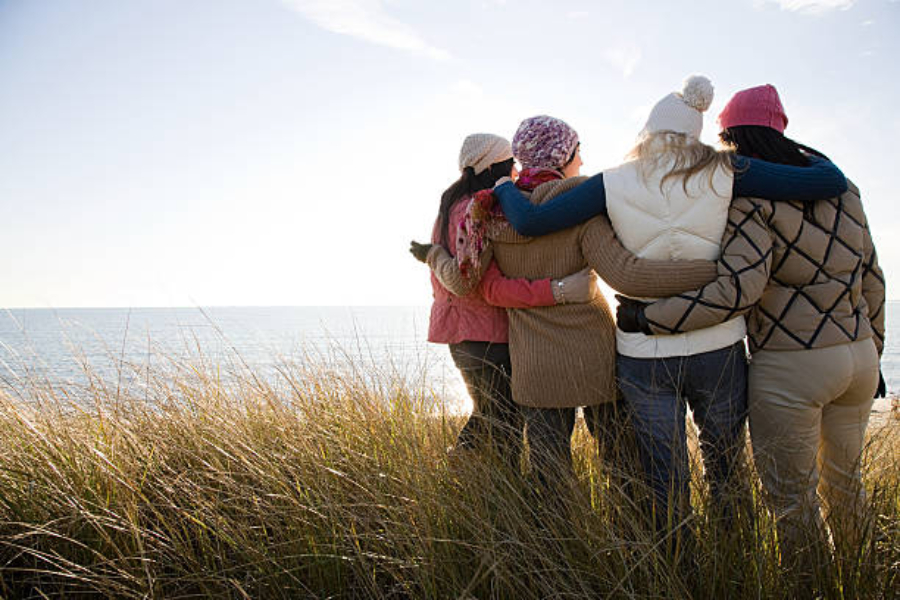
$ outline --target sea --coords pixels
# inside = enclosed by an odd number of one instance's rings
[[[362,377],[374,373],[426,387],[452,411],[466,411],[470,405],[462,381],[449,356],[446,346],[427,343],[429,306],[388,307],[350,306],[340,307],[82,308],[0,310],[0,391],[14,392],[23,388],[23,383],[39,381],[74,389],[83,388],[89,376],[121,382],[153,369],[164,370],[175,361],[200,362],[206,365],[237,365],[259,376],[277,379],[283,364],[313,364],[327,368],[351,370]],[[882,366],[890,397],[877,403],[875,411],[890,412],[892,395],[900,394],[900,300],[887,303],[887,334]]]

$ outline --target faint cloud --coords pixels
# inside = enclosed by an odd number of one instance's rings
[[[867,50],[859,53],[860,58],[861,57],[870,57],[875,55],[875,52],[871,50]]]
[[[640,61],[642,56],[641,48],[633,43],[625,43],[606,50],[603,54],[604,60],[611,66],[622,73],[625,78],[631,76]]]
[[[347,35],[376,44],[409,52],[437,60],[445,60],[450,58],[449,52],[429,44],[411,27],[388,14],[383,0],[282,0],[285,5],[298,12],[323,29],[336,33]]]
[[[567,18],[572,19],[577,19],[584,18],[589,16],[589,11],[571,11],[566,14]]]
[[[451,89],[455,95],[471,99],[480,99],[484,97],[484,89],[479,84],[467,79],[461,79],[454,83]]]
[[[861,23],[862,26],[869,26],[874,25],[876,21],[874,20],[866,20]]]
[[[759,7],[766,4],[774,3],[779,5],[781,10],[795,12],[799,12],[809,14],[823,14],[835,10],[847,10],[856,4],[857,0],[758,0],[755,4]]]

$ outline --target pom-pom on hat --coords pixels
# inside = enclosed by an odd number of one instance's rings
[[[653,107],[643,130],[644,134],[662,131],[669,131],[686,134],[698,139],[702,131],[703,119],[702,113],[708,109],[712,102],[714,95],[714,89],[710,80],[703,75],[693,75],[686,79],[681,93],[675,92],[664,97]]]
[[[476,175],[487,169],[493,164],[502,162],[511,159],[513,155],[510,142],[501,136],[485,133],[476,133],[466,137],[462,145],[459,156],[459,168],[462,173],[467,167],[472,167]]]
[[[513,154],[524,168],[544,168],[557,169],[566,165],[579,143],[578,134],[574,129],[562,120],[545,115],[539,115],[523,120],[513,137],[512,146]]]
[[[725,129],[731,127],[745,125],[752,125],[769,127],[783,134],[789,120],[786,115],[778,93],[774,86],[766,84],[737,92],[729,101],[718,117],[720,128]]]

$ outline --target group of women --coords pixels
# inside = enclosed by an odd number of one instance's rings
[[[511,143],[493,134],[467,136],[460,153],[461,178],[444,193],[430,244],[412,244],[411,252],[432,268],[433,303],[428,341],[447,344],[473,399],[473,411],[452,452],[491,451],[516,469],[526,435],[532,468],[548,492],[571,474],[570,440],[579,406],[610,467],[621,468],[624,431],[633,434],[641,474],[652,492],[651,510],[658,528],[680,523],[690,510],[685,420],[688,405],[699,430],[700,450],[712,500],[727,517],[730,505],[749,493],[745,478],[738,476],[748,415],[755,464],[778,524],[782,551],[795,552],[811,532],[824,532],[817,491],[822,490],[833,531],[849,537],[864,505],[859,462],[873,397],[885,391],[878,367],[884,338],[884,283],[857,188],[822,154],[783,136],[788,119],[774,86],[759,86],[736,93],[720,115],[722,151],[698,140],[714,92],[708,78],[695,76],[656,104],[625,163],[589,178],[580,177],[580,140],[574,129],[560,119],[542,115],[523,120]],[[594,283],[593,272],[622,294],[616,319]]]

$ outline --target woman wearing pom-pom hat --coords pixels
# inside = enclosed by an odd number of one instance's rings
[[[717,259],[732,197],[746,195],[783,200],[812,200],[841,194],[846,188],[846,180],[837,168],[826,160],[815,161],[808,167],[776,165],[719,151],[699,141],[704,114],[713,100],[713,84],[703,76],[688,77],[681,92],[666,94],[653,108],[636,144],[623,165],[595,176],[573,190],[541,206],[530,205],[509,183],[494,188],[508,220],[519,233],[541,235],[562,229],[597,214],[607,213],[622,244],[640,257],[660,259]],[[733,476],[741,458],[747,410],[747,360],[743,339],[747,331],[743,319],[739,317],[703,329],[674,335],[647,335],[641,332],[617,331],[617,377],[635,428],[646,478],[652,489],[656,522],[659,527],[680,522],[689,510],[689,469],[686,442],[686,405],[690,406],[699,429],[700,448],[712,496],[718,506],[730,506],[730,500],[745,493],[733,488],[741,480]]]

